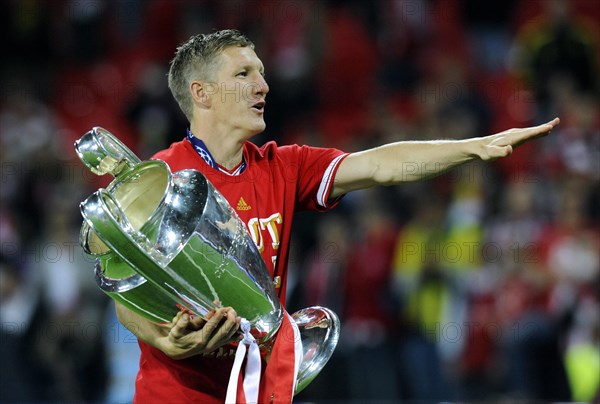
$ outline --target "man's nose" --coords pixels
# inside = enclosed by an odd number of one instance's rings
[[[257,95],[266,95],[269,91],[269,87],[265,79],[262,75],[259,75],[255,83],[255,90]]]

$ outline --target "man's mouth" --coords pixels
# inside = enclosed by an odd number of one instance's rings
[[[267,103],[263,100],[253,104],[251,108],[260,113],[264,112],[264,109],[266,104]]]

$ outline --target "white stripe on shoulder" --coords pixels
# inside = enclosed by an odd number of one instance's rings
[[[346,153],[334,158],[325,171],[320,184],[317,194],[317,202],[321,207],[326,208],[327,206],[327,198],[330,192],[331,186],[332,188],[333,174],[335,173],[336,169],[340,162],[348,154]]]

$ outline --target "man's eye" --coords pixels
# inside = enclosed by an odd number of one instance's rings
[[[245,77],[247,76],[247,72],[245,71],[241,72],[236,75],[240,77]]]

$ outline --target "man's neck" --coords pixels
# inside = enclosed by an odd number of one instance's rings
[[[203,141],[216,163],[229,170],[234,168],[241,163],[243,155],[243,144],[244,142],[232,136],[228,136],[225,134],[221,134],[216,131],[209,131],[192,124],[190,128],[193,135]]]

